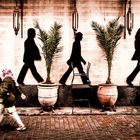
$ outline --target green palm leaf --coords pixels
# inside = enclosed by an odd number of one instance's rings
[[[107,27],[102,26],[96,22],[94,21],[92,21],[91,26],[93,30],[94,30],[96,34],[96,38],[98,42],[99,46],[103,51],[108,64],[108,77],[106,83],[111,83],[111,79],[110,79],[112,64],[113,56],[115,49],[117,45],[117,43],[121,38],[123,30],[123,25],[119,24],[118,20],[120,19],[118,18],[117,18],[110,21],[109,21],[107,25],[105,26]]]
[[[47,76],[46,83],[52,83],[50,79],[51,65],[52,67],[53,60],[55,57],[59,57],[59,55],[63,48],[60,46],[58,46],[60,42],[61,38],[61,34],[60,30],[62,26],[63,25],[61,25],[56,22],[53,23],[55,24],[53,24],[48,32],[48,33],[45,31],[40,27],[38,22],[36,21],[34,24],[35,28],[39,30],[38,34],[38,38],[41,40],[42,44],[42,49],[44,57],[46,62],[47,72]]]

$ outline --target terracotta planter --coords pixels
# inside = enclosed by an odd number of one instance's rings
[[[57,100],[58,96],[58,85],[56,84],[40,84],[36,87],[38,87],[38,97],[39,103],[40,103],[42,107],[53,108]]]
[[[110,107],[114,108],[116,102],[118,97],[118,93],[117,86],[113,84],[100,84],[98,88],[97,94],[99,101],[103,107]]]

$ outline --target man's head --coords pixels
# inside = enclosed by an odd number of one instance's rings
[[[27,33],[29,38],[34,38],[36,34],[35,29],[33,28],[29,28]]]
[[[76,32],[75,39],[75,40],[79,40],[78,41],[82,40],[83,36],[84,35],[80,32],[78,32],[77,34]]]

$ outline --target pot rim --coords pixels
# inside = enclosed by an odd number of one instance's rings
[[[49,87],[58,86],[58,84],[56,83],[49,84],[45,83],[41,82],[43,83],[38,83],[38,86],[40,86],[47,87],[45,86]]]
[[[102,83],[98,85],[101,86],[117,86],[117,85],[112,83],[110,84]]]

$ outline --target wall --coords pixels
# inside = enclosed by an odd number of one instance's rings
[[[58,107],[65,107],[72,106],[73,104],[73,93],[77,95],[78,98],[82,96],[84,98],[86,98],[88,96],[90,98],[90,102],[91,106],[96,107],[101,107],[101,105],[98,100],[97,94],[98,86],[91,86],[89,89],[88,87],[84,85],[84,86],[78,84],[73,86],[78,88],[72,89],[71,86],[67,86],[64,88],[61,86],[59,86],[58,91],[58,98],[57,102],[55,106]],[[118,97],[115,105],[118,106],[139,106],[140,104],[140,90],[138,86],[135,86],[134,88],[123,86],[117,86],[118,92]],[[26,100],[22,100],[21,98],[18,98],[16,102],[16,106],[25,107],[31,107],[40,106],[40,104],[38,100],[38,95],[37,86],[35,85],[26,85],[28,86],[24,86],[20,87],[22,91],[26,94],[27,98]],[[76,104],[82,106],[86,106],[88,105],[87,102],[81,102],[82,104],[79,103]]]
[[[13,22],[12,15],[15,4],[15,0],[0,0],[0,59],[0,70],[6,67],[11,68],[14,72],[16,79],[23,64],[22,59],[24,49],[24,40],[27,38],[26,33],[28,28],[33,27],[34,20],[38,20],[42,28],[48,30],[55,20],[63,25],[62,32],[62,40],[60,45],[64,47],[61,58],[54,60],[54,63],[52,67],[52,80],[58,83],[60,78],[66,70],[67,66],[66,62],[69,58],[71,50],[73,39],[73,32],[71,22],[71,16],[73,9],[73,0],[24,0],[24,18],[23,38],[21,38],[21,28],[17,36],[15,36],[12,26]],[[82,54],[86,61],[90,61],[92,64],[90,72],[90,78],[93,85],[97,85],[106,81],[107,75],[107,67],[105,59],[102,51],[98,46],[95,34],[91,27],[91,21],[94,20],[102,24],[104,24],[108,21],[120,15],[120,23],[124,23],[124,4],[122,4],[123,0],[95,0],[97,1],[89,0],[77,0],[77,8],[79,15],[79,26],[78,31],[80,31],[84,34],[83,39],[81,43],[82,47]],[[131,35],[126,34],[126,40],[122,37],[116,49],[113,62],[112,75],[112,82],[118,85],[126,85],[125,81],[127,77],[134,68],[137,62],[130,60],[134,52],[134,47],[133,43],[135,34],[139,27],[140,13],[139,9],[140,7],[140,1],[136,0],[132,0],[132,10],[135,15],[134,24],[134,28]],[[39,72],[45,79],[46,75],[45,62],[42,56],[42,61],[36,62],[36,65]],[[36,83],[29,70],[25,80],[25,84],[36,84]],[[139,81],[140,75],[138,75],[134,81],[134,85],[139,85]],[[36,36],[35,40],[38,46],[42,44],[41,43]],[[81,79],[76,79],[74,83],[81,83]],[[70,76],[66,84],[70,84],[71,80]],[[39,47],[40,51],[42,49]]]

